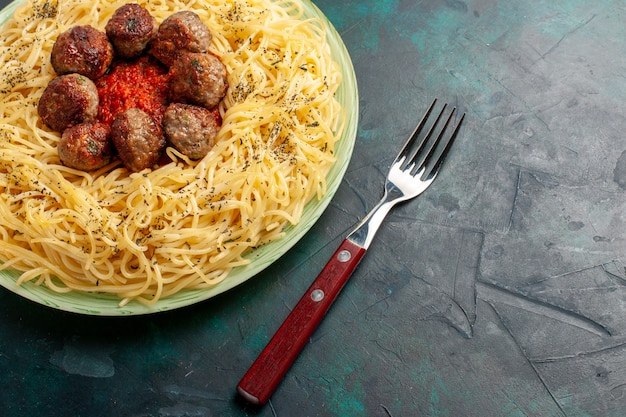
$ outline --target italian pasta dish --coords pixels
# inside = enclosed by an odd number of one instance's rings
[[[158,161],[132,169],[120,153],[89,169],[80,169],[59,157],[64,135],[42,121],[37,108],[48,85],[59,75],[51,63],[52,50],[59,36],[74,27],[89,25],[102,33],[116,11],[127,2],[112,0],[30,0],[19,6],[0,31],[0,64],[3,68],[0,85],[0,269],[20,271],[17,285],[42,285],[56,292],[82,291],[116,294],[121,306],[134,299],[146,305],[185,289],[211,288],[227,278],[231,269],[250,262],[244,254],[283,236],[285,227],[298,223],[305,204],[326,194],[326,176],[335,161],[334,151],[346,122],[345,111],[335,97],[342,76],[325,40],[326,30],[323,21],[303,18],[300,0],[162,0],[138,1],[159,24],[179,11],[192,11],[212,33],[207,53],[218,58],[226,69],[225,94],[212,110],[220,125],[213,130],[212,147],[196,157],[167,142]],[[171,116],[175,126],[182,116],[174,112]],[[100,102],[107,101],[100,89]]]

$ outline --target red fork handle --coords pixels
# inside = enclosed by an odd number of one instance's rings
[[[267,345],[238,384],[237,388],[242,397],[254,404],[265,404],[281,381],[350,277],[365,253],[366,249],[349,240],[345,239],[318,276],[291,312]]]

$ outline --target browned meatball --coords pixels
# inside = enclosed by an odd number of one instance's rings
[[[153,55],[167,66],[171,66],[183,52],[208,52],[212,36],[209,30],[196,13],[189,11],[181,11],[171,15],[161,23],[156,36],[152,42],[150,51]]]
[[[99,100],[97,89],[94,83],[88,78],[79,74],[69,74],[57,77],[50,81],[43,93],[38,104],[38,113],[43,123],[55,131],[61,132],[65,129],[80,123],[93,121],[97,115]]]
[[[158,25],[156,19],[150,15],[149,11],[138,4],[133,3],[126,4],[118,8],[106,25],[105,30],[118,55],[124,58],[133,58],[139,56],[145,49],[158,30]]]
[[[58,151],[60,159],[66,166],[84,171],[88,171],[100,168],[108,164],[111,160],[113,152],[113,146],[109,138],[109,127],[105,124],[97,122],[93,123],[83,123],[69,128],[64,131],[58,146]]]
[[[219,130],[219,125],[215,113],[205,108],[192,105],[177,103],[172,103],[168,107],[164,115],[163,124],[166,136],[170,143],[179,151],[191,159],[195,160],[203,158],[214,145],[215,138]]]
[[[216,57],[208,53],[188,53],[180,56],[171,68],[171,76],[169,84],[171,101],[195,104],[208,108],[216,106],[225,95],[228,87],[227,72],[225,65]]]
[[[83,26],[75,26],[59,35],[53,46],[51,57],[51,62],[53,67],[57,74],[78,73],[86,76],[92,79],[96,79],[104,74],[112,62],[114,50],[105,33],[98,30],[88,25]]]
[[[164,136],[161,129],[148,114],[141,110],[136,108],[132,108],[117,114],[111,126],[111,137],[114,145],[118,152],[120,158],[126,167],[135,172],[148,168],[152,168],[157,163],[166,144]]]

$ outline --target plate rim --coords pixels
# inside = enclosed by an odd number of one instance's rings
[[[303,7],[303,18],[320,18],[326,26],[326,40],[330,47],[332,57],[339,65],[342,76],[342,81],[336,96],[344,108],[346,115],[346,123],[338,148],[341,152],[327,175],[327,193],[319,200],[314,198],[306,204],[300,222],[294,226],[288,225],[286,236],[248,253],[244,256],[252,261],[248,265],[233,268],[225,280],[210,288],[182,290],[151,305],[132,300],[124,306],[119,306],[120,298],[112,294],[80,292],[59,293],[51,290],[44,286],[28,282],[17,286],[16,282],[20,275],[19,271],[11,270],[0,271],[0,286],[15,294],[31,301],[54,309],[83,315],[102,316],[130,316],[143,315],[175,310],[202,302],[228,291],[255,277],[287,253],[295,244],[301,240],[326,210],[340,185],[350,162],[356,141],[359,112],[358,87],[353,64],[348,51],[340,35],[332,23],[311,0],[300,0]],[[26,0],[15,0],[0,11],[0,26],[4,24]],[[262,264],[255,264],[254,260],[273,248],[280,249]]]

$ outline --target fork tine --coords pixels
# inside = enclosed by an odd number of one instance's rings
[[[428,129],[427,133],[422,135],[422,131],[427,123],[438,99],[436,97],[400,151],[392,165],[398,169],[409,174],[414,177],[419,175],[420,179],[423,181],[433,180],[445,159],[465,117],[465,113],[462,114],[451,134],[448,135],[447,139],[443,140],[451,122],[457,112],[456,106],[452,109],[443,123],[443,126],[439,126],[449,104],[445,103]]]
[[[404,144],[394,161],[394,163],[398,162],[404,157],[406,162],[413,158],[408,158],[409,153],[420,133],[431,113],[437,101],[437,98],[435,98],[426,112],[412,133]],[[420,142],[419,148],[422,144]]]
[[[418,171],[426,164],[437,145],[440,141],[443,133],[448,125],[451,115],[447,119],[445,124],[440,133],[435,140],[430,140],[431,137],[439,123],[447,107],[447,103],[445,103],[442,108],[437,117],[415,151],[412,154],[407,163],[412,164],[411,172],[415,169]],[[454,112],[454,108],[452,112]]]
[[[425,169],[426,177],[423,178],[426,180],[433,179],[437,174],[441,166],[446,158],[451,146],[455,139],[462,123],[465,117],[465,113],[463,113],[447,140],[443,145],[441,150],[437,153],[434,152],[435,148],[433,146],[433,152],[430,152],[425,163],[432,161],[432,167],[429,169]],[[440,141],[447,129],[450,122],[455,114],[456,108],[453,109],[448,118],[437,139],[437,143]]]

